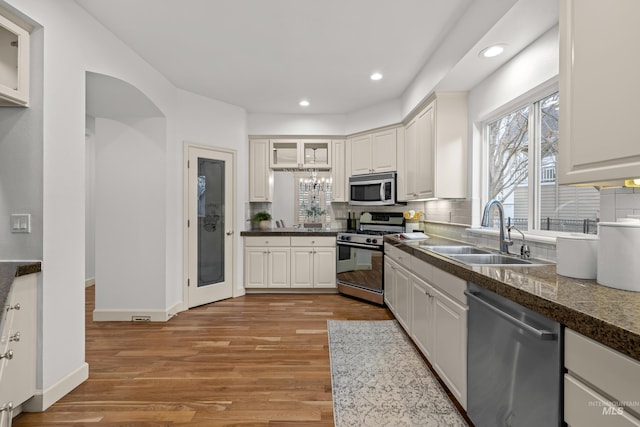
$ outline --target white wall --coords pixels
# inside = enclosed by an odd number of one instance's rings
[[[8,4],[44,28],[43,177],[43,283],[38,352],[38,394],[28,409],[35,410],[46,408],[83,381],[89,375],[84,359],[85,203],[85,73],[89,71],[115,77],[135,86],[151,100],[166,117],[166,159],[163,174],[153,191],[161,188],[164,194],[165,223],[158,231],[165,239],[164,263],[165,291],[163,309],[182,299],[182,203],[183,141],[188,140],[238,149],[238,170],[248,165],[245,113],[242,109],[213,101],[205,101],[176,89],[170,82],[71,0],[48,2],[36,0],[5,0]],[[248,198],[248,179],[239,170],[238,179],[238,207]],[[237,244],[238,264],[237,271],[241,272],[242,252]],[[242,217],[243,210],[239,209],[238,217]]]
[[[120,311],[164,309],[166,305],[165,296],[165,271],[162,267],[165,261],[165,193],[164,189],[165,163],[166,122],[164,118],[155,118],[116,120],[96,118],[95,148],[96,256],[96,316],[107,309]]]
[[[249,135],[345,135],[345,115],[322,115],[300,114],[270,114],[252,113],[247,115],[247,130]]]
[[[233,296],[244,295],[243,274],[243,253],[242,240],[239,233],[245,229],[244,218],[245,203],[249,200],[249,153],[249,147],[247,135],[247,119],[245,110],[233,105],[203,97],[186,91],[178,90],[176,118],[178,139],[168,150],[168,159],[182,159],[184,143],[191,143],[199,145],[236,150],[236,196],[234,238],[236,261],[235,275],[236,279]],[[179,203],[167,207],[169,222],[177,226],[175,235],[181,240],[177,241],[171,240],[172,236],[167,240],[167,259],[171,260],[182,257],[182,229],[183,225],[182,199]],[[183,170],[183,160],[169,164],[167,187],[179,186],[182,196]],[[170,286],[166,289],[169,293],[167,297],[169,304],[173,301],[182,301],[182,287],[176,295],[177,288]],[[178,270],[167,271],[167,278],[170,283],[182,283],[182,267]]]
[[[42,119],[43,121],[42,104],[43,78],[42,62],[43,56],[43,30],[36,30],[31,35],[30,58],[33,68],[30,74],[30,107],[0,107],[0,260],[42,260],[43,231],[42,222],[43,203],[42,199],[43,183],[42,167],[43,155],[42,140],[43,136]],[[31,214],[31,233],[12,233],[10,227],[10,214]]]
[[[85,175],[85,280],[85,285],[92,285],[95,281],[95,216],[96,214],[94,193],[95,195],[95,118],[90,116],[86,116],[85,145],[86,150],[85,157],[86,166]]]
[[[468,115],[470,127],[469,139],[470,143],[469,156],[470,167],[473,172],[470,176],[469,186],[472,190],[472,225],[479,225],[481,205],[480,195],[484,176],[481,169],[482,149],[482,123],[495,113],[518,103],[520,99],[543,84],[552,85],[557,79],[559,72],[559,58],[558,27],[555,26],[526,48],[520,53],[471,90],[468,97]]]

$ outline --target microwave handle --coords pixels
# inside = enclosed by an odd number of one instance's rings
[[[383,181],[380,185],[380,201],[385,201],[385,184]]]

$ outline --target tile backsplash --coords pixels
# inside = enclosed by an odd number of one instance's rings
[[[640,216],[640,188],[609,188],[600,190],[600,222],[614,222],[620,219],[635,215]]]

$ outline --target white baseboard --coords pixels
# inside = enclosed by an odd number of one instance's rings
[[[44,411],[79,385],[88,379],[89,373],[89,364],[83,363],[80,367],[63,378],[45,390],[38,390],[32,398],[22,404],[22,411],[27,412],[40,412]]]
[[[92,278],[87,278],[85,281],[85,287],[95,286],[95,277],[90,277]]]
[[[158,310],[154,309],[150,310],[146,309],[95,309],[93,312],[93,321],[132,321],[137,318],[143,318],[153,322],[165,322],[182,310],[182,303],[180,302],[164,310]]]

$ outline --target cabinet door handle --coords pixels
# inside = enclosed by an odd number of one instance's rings
[[[0,359],[5,359],[9,360],[13,359],[14,353],[14,351],[12,350],[8,350],[6,353],[2,354],[0,354]]]
[[[7,307],[7,311],[14,310],[19,310],[21,309],[21,305],[20,303],[16,303],[15,305]]]
[[[16,332],[15,334],[9,337],[9,341],[12,342],[19,342],[20,340],[20,332]]]
[[[232,230],[225,233],[227,234],[225,235],[229,236],[233,235],[234,231]]]

